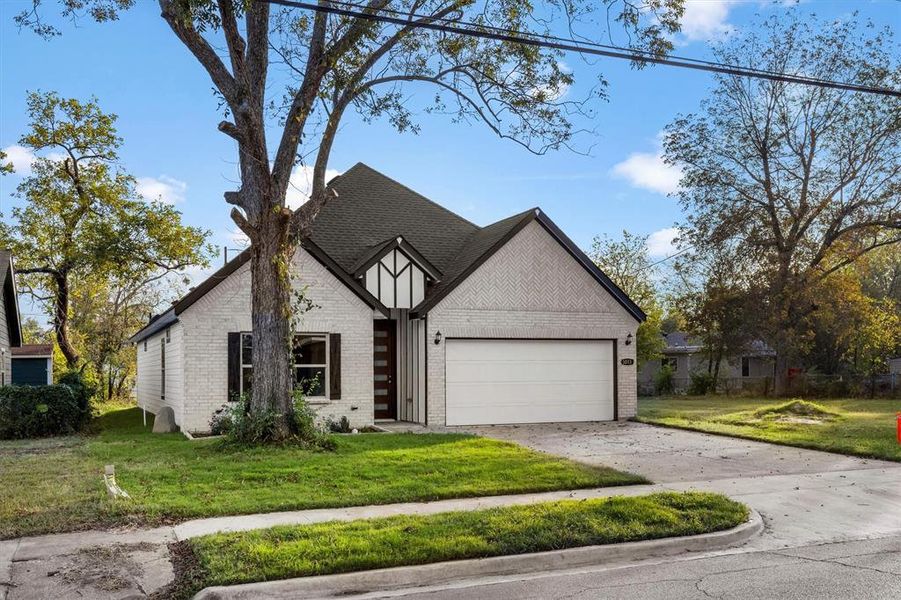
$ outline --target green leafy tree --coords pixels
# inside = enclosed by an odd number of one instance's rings
[[[624,230],[620,239],[615,239],[605,235],[594,238],[588,257],[610,277],[612,281],[646,312],[647,318],[637,329],[636,350],[639,367],[647,361],[660,358],[665,345],[662,328],[664,317],[664,310],[654,286],[653,279],[656,271],[649,258],[647,246],[648,237],[632,234]]]
[[[8,156],[4,151],[0,150],[0,175],[6,175],[14,172],[14,167],[12,162],[6,162]]]
[[[762,329],[777,352],[777,392],[784,391],[787,367],[801,358],[808,317],[817,305],[809,293],[817,284],[876,248],[893,246],[897,251],[901,227],[901,99],[729,75],[719,75],[712,95],[702,103],[700,113],[677,118],[667,129],[664,143],[665,159],[684,171],[679,196],[688,217],[686,226],[701,251],[732,239],[755,264],[748,276],[765,292]],[[891,30],[861,26],[855,16],[829,23],[793,10],[765,20],[715,48],[715,58],[729,64],[749,64],[766,70],[896,89],[901,88],[898,43]]]
[[[71,327],[77,335],[77,346],[80,354],[93,372],[98,383],[100,399],[106,401],[126,399],[131,391],[136,374],[136,348],[126,342],[132,334],[146,324],[148,314],[156,312],[183,291],[185,282],[176,280],[175,276],[167,276],[151,282],[129,277],[101,276],[90,275],[81,279],[72,294]]]
[[[34,317],[27,317],[21,321],[22,337],[24,344],[53,344],[53,333],[52,329],[42,326]]]
[[[17,195],[24,203],[12,209],[12,225],[4,223],[0,235],[0,242],[12,249],[18,265],[17,272],[24,287],[47,306],[52,318],[55,340],[69,368],[79,367],[81,357],[70,330],[72,288],[88,276],[133,281],[138,286],[157,280],[166,273],[197,264],[206,265],[210,249],[204,245],[208,232],[181,224],[181,214],[171,206],[152,200],[146,201],[135,194],[134,179],[118,165],[118,150],[122,142],[115,130],[115,116],[102,112],[95,100],[85,102],[62,98],[54,93],[30,93],[27,99],[31,130],[19,142],[37,154],[30,173],[17,188]],[[40,156],[44,151],[61,154],[63,158]]]
[[[325,173],[336,134],[348,109],[357,111],[365,121],[384,117],[400,131],[418,131],[415,109],[450,114],[458,122],[482,123],[501,138],[509,139],[538,154],[571,146],[581,128],[576,118],[590,114],[590,101],[606,96],[603,80],[579,100],[566,93],[575,79],[561,61],[562,52],[505,41],[475,38],[424,28],[430,24],[468,22],[523,33],[552,33],[559,27],[606,27],[609,22],[635,47],[662,55],[672,47],[667,35],[678,30],[684,0],[653,0],[640,6],[627,0],[553,0],[537,7],[527,0],[484,3],[466,0],[353,0],[344,4],[368,15],[385,14],[401,19],[394,23],[299,9],[258,0],[159,0],[163,20],[210,77],[226,114],[218,129],[236,142],[240,176],[239,189],[225,193],[225,201],[232,206],[231,217],[250,240],[251,314],[256,371],[249,411],[258,414],[276,413],[272,436],[276,441],[293,435],[292,401],[293,375],[289,360],[291,289],[289,266],[299,242],[306,236],[320,207],[326,202]],[[293,213],[284,204],[292,170],[302,157],[315,155],[311,193],[304,209]],[[113,20],[134,0],[59,0],[63,16],[73,18],[86,11],[97,21]],[[32,8],[21,13],[16,22],[48,37],[59,32],[41,15],[42,0],[33,0]],[[415,90],[427,90],[426,103],[415,105]],[[271,66],[277,66],[278,77],[269,78]],[[319,1],[320,8],[329,9],[332,3]]]
[[[741,355],[762,334],[757,330],[758,316],[755,310],[760,301],[747,283],[748,263],[734,245],[723,244],[715,248],[704,244],[704,252],[692,251],[681,255],[674,265],[674,271],[681,284],[678,291],[673,294],[673,302],[684,319],[685,329],[702,342],[708,360],[707,371],[711,378],[711,387],[716,389],[723,360],[729,357]]]

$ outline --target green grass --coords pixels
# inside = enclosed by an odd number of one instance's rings
[[[697,534],[731,528],[745,522],[749,516],[747,507],[718,494],[693,493],[662,493],[633,497],[615,497],[593,500],[552,502],[465,512],[454,512],[425,516],[405,516],[298,526],[282,526],[257,531],[211,535],[193,539],[185,543],[193,550],[195,565],[182,593],[191,593],[202,587],[356,571],[455,560],[527,553],[603,544]]]
[[[314,452],[292,447],[240,449],[225,447],[216,439],[188,441],[180,434],[152,434],[142,426],[139,409],[118,409],[98,418],[100,430],[95,436],[58,438],[49,440],[0,442],[0,486],[4,497],[0,507],[0,539],[5,538],[123,524],[149,525],[211,516],[441,499],[645,483],[644,478],[606,468],[598,468],[535,452],[512,443],[459,434],[371,434],[336,437],[336,452]],[[108,501],[100,478],[105,464],[115,464],[118,483],[132,496],[131,500]]]
[[[683,428],[863,457],[901,461],[901,449],[896,436],[896,413],[901,410],[901,401],[886,399],[821,399],[792,406],[792,401],[756,398],[705,397],[674,397],[640,398],[638,420],[642,422]]]

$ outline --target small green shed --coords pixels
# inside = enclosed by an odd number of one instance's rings
[[[12,375],[11,383],[15,385],[30,385],[35,386],[52,384],[53,380],[52,371],[53,364],[52,353],[53,349],[51,344],[31,344],[11,348]]]

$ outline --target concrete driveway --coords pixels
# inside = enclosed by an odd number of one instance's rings
[[[835,454],[649,425],[627,422],[471,427],[466,430],[483,436],[509,440],[539,450],[590,464],[603,465],[640,474],[670,490],[698,490],[719,492],[752,506],[763,516],[766,526],[765,534],[749,544],[746,549],[770,549],[812,544],[901,535],[901,463],[856,458]]]
[[[469,427],[465,429],[482,436],[508,440],[542,451],[570,458],[585,463],[603,465],[643,475],[656,483],[684,482],[727,478],[814,473],[895,467],[901,467],[898,463],[865,459],[766,443],[630,422],[612,423],[578,423]]]

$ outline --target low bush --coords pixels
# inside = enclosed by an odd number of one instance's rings
[[[86,409],[83,401],[69,385],[59,384],[42,386],[8,386],[0,387],[0,439],[17,439],[42,437],[75,433],[81,430],[90,417],[90,403],[88,399]]]
[[[705,395],[711,392],[715,391],[714,379],[712,374],[704,372],[694,372],[690,374],[690,382],[687,391],[687,395],[700,396]]]
[[[96,385],[88,380],[82,372],[75,370],[71,370],[61,375],[58,380],[58,384],[65,385],[71,389],[75,398],[77,404],[84,420],[81,424],[82,425],[90,418],[92,411],[92,402],[97,392]]]
[[[276,440],[276,427],[279,413],[272,409],[255,414],[250,412],[248,398],[243,395],[216,411],[210,421],[211,433],[224,435],[227,444],[243,446],[254,446],[276,442],[301,445],[313,449],[334,449],[334,443],[329,437],[326,429],[318,424],[316,413],[309,405],[301,393],[295,392],[293,409],[293,431],[290,439]]]
[[[326,419],[326,425],[329,431],[333,433],[345,433],[343,434],[351,433],[353,429],[350,424],[349,419],[345,416],[341,416],[341,418],[337,420],[330,418]]]
[[[664,395],[673,394],[675,389],[674,380],[674,373],[672,369],[669,365],[664,365],[657,374],[655,378],[655,389],[657,394]]]

